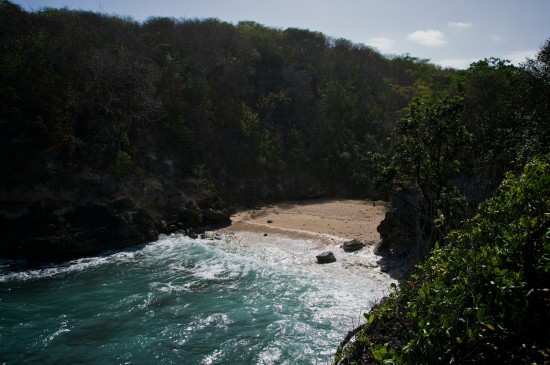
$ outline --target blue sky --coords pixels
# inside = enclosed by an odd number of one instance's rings
[[[550,36],[550,0],[332,0],[328,1],[310,0],[279,0],[275,1],[253,0],[168,0],[143,1],[99,0],[11,0],[29,10],[39,10],[44,7],[79,9],[126,16],[141,21],[153,16],[167,16],[177,18],[205,18],[212,17],[234,23],[243,20],[252,20],[270,27],[281,28],[294,27],[318,31],[335,38],[344,38],[356,43],[362,43],[376,48],[384,54],[404,54],[427,59],[439,65],[462,68],[477,60],[490,57],[496,57],[510,60],[516,64],[534,56]]]

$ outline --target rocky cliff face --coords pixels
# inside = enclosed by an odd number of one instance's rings
[[[0,258],[24,258],[38,261],[63,260],[98,254],[106,250],[120,248],[156,240],[160,233],[169,233],[177,230],[190,231],[212,226],[228,224],[231,211],[219,198],[213,197],[200,199],[185,193],[184,187],[178,188],[175,181],[147,176],[117,180],[108,174],[85,168],[76,170],[55,164],[43,166],[38,179],[21,180],[19,184],[5,184],[0,187],[0,227],[2,234],[0,245]]]
[[[397,191],[393,196],[391,203],[391,208],[386,213],[385,218],[376,229],[381,235],[381,241],[377,248],[376,253],[386,256],[399,257],[408,257],[414,260],[418,260],[418,243],[417,245],[419,218],[416,209],[419,203],[420,195],[414,192]]]

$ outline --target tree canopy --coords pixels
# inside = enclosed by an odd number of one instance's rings
[[[386,59],[371,48],[303,29],[273,29],[249,21],[235,25],[212,19],[150,18],[141,24],[129,19],[88,12],[46,8],[30,13],[5,0],[0,6],[1,33],[0,38],[0,117],[3,121],[6,155],[13,156],[25,144],[25,155],[47,153],[55,159],[75,167],[87,165],[121,176],[138,175],[163,159],[173,161],[175,178],[184,179],[199,165],[207,165],[213,183],[226,197],[255,196],[261,199],[298,195],[296,189],[318,184],[318,191],[344,188],[364,192],[364,180],[358,179],[364,153],[386,137],[405,106],[421,84],[440,88],[449,83],[452,72],[409,58]],[[17,159],[4,159],[3,163],[14,169],[21,165]]]

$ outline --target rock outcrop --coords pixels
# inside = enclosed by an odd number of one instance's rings
[[[317,263],[321,264],[325,264],[334,262],[336,261],[336,257],[334,256],[333,252],[329,251],[326,251],[316,256],[317,262]]]
[[[59,174],[57,179],[46,179],[44,184],[31,183],[20,185],[12,189],[0,189],[0,227],[2,234],[0,245],[0,258],[21,258],[36,261],[60,261],[98,254],[107,250],[122,248],[156,240],[160,233],[170,233],[178,230],[197,233],[207,228],[229,224],[231,211],[219,198],[197,200],[187,196],[181,191],[155,179],[118,182],[108,175],[88,172],[77,174]]]
[[[363,248],[365,245],[364,243],[356,239],[353,240],[349,241],[348,241],[343,244],[342,247],[345,252],[352,252],[357,251]]]
[[[387,211],[384,219],[376,229],[380,233],[381,241],[375,251],[378,254],[394,256],[400,256],[411,255],[416,248],[416,244],[418,232],[417,230],[419,219],[416,209],[420,201],[420,197],[418,193],[409,191],[404,191],[400,190],[395,193],[391,204],[392,208]]]

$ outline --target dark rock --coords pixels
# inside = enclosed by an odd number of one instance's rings
[[[73,225],[73,226],[87,228],[116,226],[117,217],[115,211],[105,203],[94,202],[92,203],[85,203],[76,205],[74,208],[65,215],[65,219]]]
[[[271,224],[275,221],[271,220],[267,220],[268,225],[269,224]]]
[[[189,204],[185,207],[181,208],[181,209],[178,215],[178,220],[182,222],[182,224],[188,227],[196,227],[200,226],[203,222],[204,217],[203,214],[196,205]]]
[[[336,260],[335,256],[334,256],[333,252],[329,251],[326,251],[316,256],[317,261],[319,264],[323,264],[335,262]]]
[[[209,208],[204,210],[204,218],[209,221],[220,222],[229,222],[230,220],[230,215],[227,213],[221,210],[213,209]]]
[[[355,240],[348,241],[343,244],[342,247],[345,252],[352,252],[357,251],[363,248],[365,245],[364,243],[358,240],[354,239]]]
[[[112,200],[112,204],[114,208],[119,210],[124,209],[129,209],[135,206],[135,203],[129,197],[125,196],[118,196]]]
[[[387,211],[384,219],[377,228],[382,240],[375,250],[375,254],[395,256],[400,256],[408,254],[414,250],[417,234],[418,236],[417,228],[419,224],[418,217],[415,207],[419,205],[420,196],[417,192],[411,191],[397,191],[392,200],[392,208]]]

